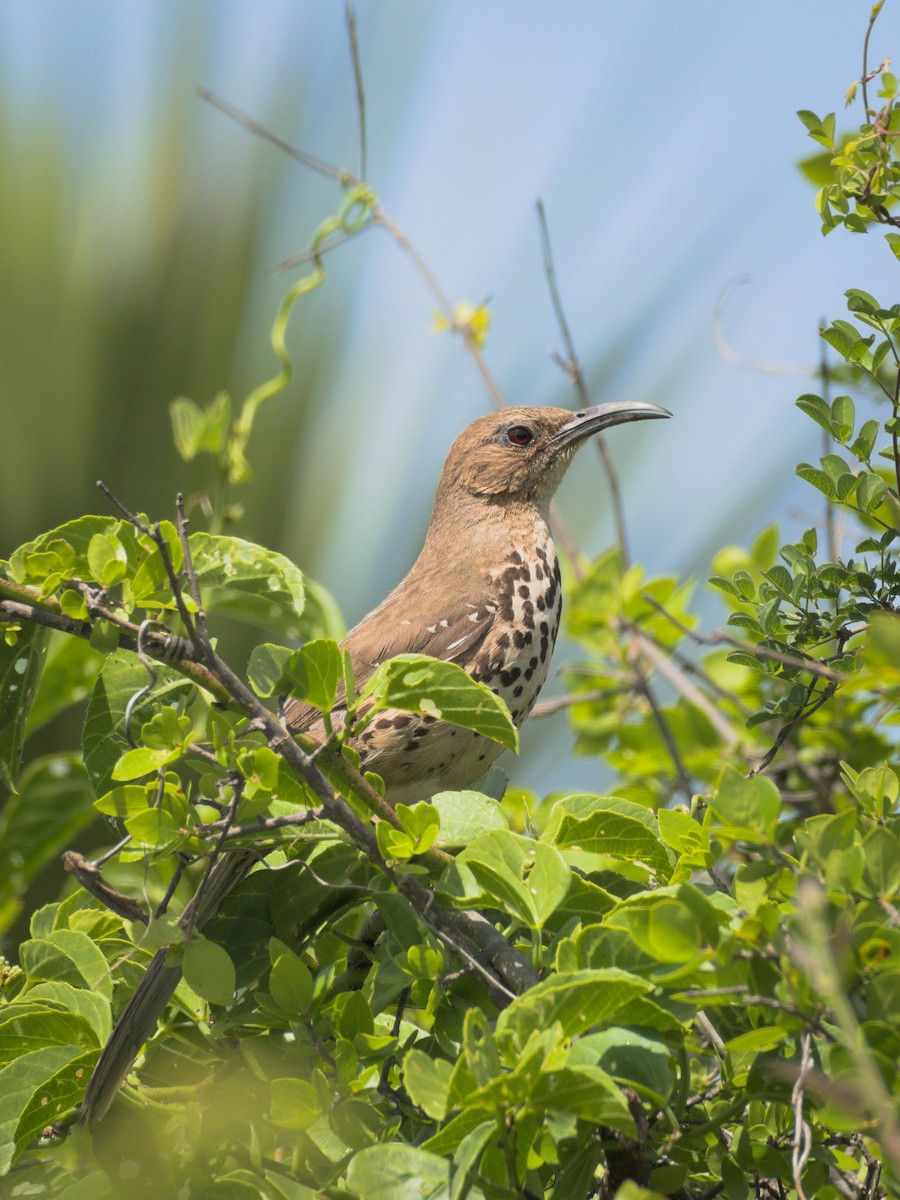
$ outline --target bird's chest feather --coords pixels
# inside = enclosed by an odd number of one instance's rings
[[[505,564],[491,573],[491,586],[497,607],[496,616],[490,632],[470,669],[470,673],[501,696],[509,708],[515,724],[520,725],[528,715],[546,678],[559,628],[562,604],[559,564],[553,543],[549,539],[521,551],[513,550]]]

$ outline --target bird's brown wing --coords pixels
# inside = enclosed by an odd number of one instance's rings
[[[356,687],[361,688],[381,662],[401,654],[422,654],[452,662],[468,662],[487,638],[496,616],[496,605],[489,600],[466,602],[453,609],[449,615],[437,616],[432,620],[428,614],[409,618],[407,605],[393,605],[393,596],[350,631],[342,645],[350,654]],[[295,732],[309,731],[321,718],[320,711],[299,700],[289,699],[284,706],[285,719]],[[343,710],[344,690],[341,683],[335,706],[335,715]]]

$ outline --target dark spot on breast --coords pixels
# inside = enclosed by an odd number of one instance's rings
[[[542,636],[546,637],[549,633],[549,626],[547,621],[543,620],[540,624],[540,631]]]
[[[534,668],[530,666],[524,671],[524,677],[526,681],[530,681],[534,673]]]
[[[530,629],[534,629],[534,607],[530,600],[526,600],[523,605],[522,621],[526,628]]]
[[[392,718],[382,717],[375,721],[374,726],[377,729],[386,729],[392,726]]]
[[[548,637],[545,635],[541,637],[540,656],[542,662],[546,660],[549,650]]]
[[[518,591],[519,596],[524,599],[528,599],[530,595],[530,590],[528,586],[523,584],[519,586]]]
[[[424,737],[428,731],[425,728],[421,726],[413,732],[412,737],[418,739]]]
[[[509,634],[504,632],[504,633],[500,635],[497,641],[497,646],[500,651],[507,649],[510,644],[510,638]]]
[[[403,714],[393,718],[393,724],[396,729],[402,729],[408,726],[412,721],[412,716],[408,714]]]
[[[524,690],[524,685],[519,685],[514,689],[513,694],[516,698],[517,697],[521,696]]]
[[[546,606],[545,601],[543,596],[538,596],[536,603],[537,609],[542,612],[544,611]]]
[[[541,581],[544,577],[544,573],[542,565],[539,563],[535,563],[535,576],[536,580]]]
[[[502,687],[509,687],[519,678],[521,671],[517,666],[512,669],[500,672],[500,682]]]
[[[418,749],[419,744],[417,741],[413,740],[409,740],[406,744],[405,750],[408,752]]]
[[[478,760],[479,762],[483,761],[486,757],[486,752],[485,752],[480,755]]]
[[[516,564],[522,563],[522,557],[519,551],[513,551],[510,556],[510,561]]]
[[[449,736],[454,737],[458,734],[456,729],[451,729],[449,732]]]

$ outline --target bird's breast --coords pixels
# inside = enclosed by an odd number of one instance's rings
[[[543,542],[511,551],[508,560],[499,568],[491,572],[491,589],[497,609],[490,632],[469,669],[473,677],[486,684],[505,701],[517,726],[528,716],[547,675],[560,624],[562,597],[559,563],[552,541],[548,538]]]

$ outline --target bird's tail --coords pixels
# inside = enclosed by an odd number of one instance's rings
[[[166,949],[160,949],[153,958],[144,976],[120,1016],[94,1069],[81,1106],[79,1121],[80,1126],[94,1126],[103,1118],[142,1047],[152,1035],[159,1019],[181,978],[181,967],[166,964]],[[260,859],[256,853],[235,851],[223,855],[215,865],[200,895],[187,905],[178,922],[182,928],[199,928],[213,916],[224,899]]]

